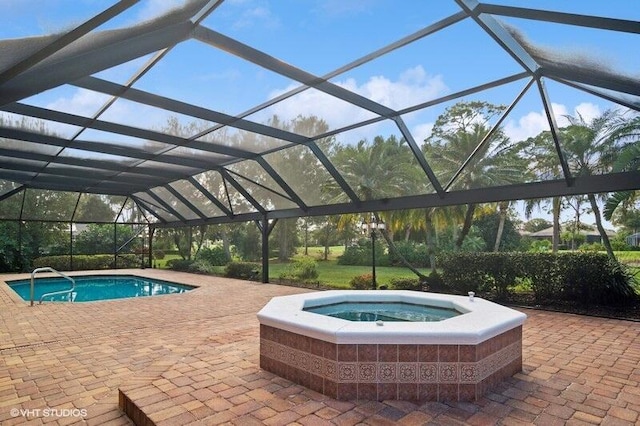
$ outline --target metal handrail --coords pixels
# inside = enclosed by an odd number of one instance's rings
[[[71,289],[45,293],[41,296],[39,300],[39,304],[41,304],[44,297],[52,296],[57,294],[72,293],[75,289],[75,280],[72,278],[50,267],[40,267],[42,268],[37,268],[32,271],[31,276],[30,299],[30,306],[34,306],[34,297],[35,293],[34,288],[34,280],[36,273],[43,272],[52,272],[70,281],[72,285]]]

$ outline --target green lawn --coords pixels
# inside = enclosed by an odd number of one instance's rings
[[[318,261],[324,260],[324,252],[325,248],[318,246],[311,246],[307,248],[308,256]],[[335,260],[344,253],[345,248],[342,244],[341,246],[329,246],[328,260]],[[294,256],[294,259],[304,256],[304,247],[297,248],[297,252]]]
[[[169,255],[165,255],[162,259],[153,259],[154,267],[161,269],[165,269],[166,268],[166,264],[169,260],[174,259],[181,259],[181,256],[176,254],[167,254]]]
[[[328,261],[322,260],[325,247],[308,247],[309,256],[317,261],[317,267],[319,274],[319,280],[322,284],[338,288],[349,288],[349,281],[356,276],[372,272],[372,267],[365,266],[337,265],[337,259],[344,251],[344,246],[331,246]],[[401,267],[387,267],[377,266],[376,272],[378,286],[388,284],[392,278],[413,278],[417,277],[409,269]],[[616,252],[617,259],[621,262],[632,266],[631,272],[635,274],[636,287],[639,292],[640,290],[640,251]],[[290,263],[280,263],[271,259],[269,267],[269,277],[271,282],[277,282],[280,275],[288,267]],[[165,268],[168,260],[181,257],[177,255],[166,255],[163,259],[155,261],[157,268]],[[293,260],[304,257],[303,249],[299,248]],[[431,269],[419,269],[423,274],[429,275]],[[224,267],[219,267],[219,275],[224,274]]]
[[[372,268],[368,266],[339,265],[334,261],[318,262],[319,281],[323,284],[338,288],[349,288],[349,282],[354,276],[370,273],[372,272]],[[389,284],[390,279],[404,277],[414,278],[417,276],[407,268],[397,267],[388,267],[376,266],[376,280],[378,285]],[[276,282],[280,275],[288,266],[288,264],[280,263],[270,263],[269,268],[269,276],[271,281]],[[421,269],[421,272],[427,275],[431,272],[427,269]]]
[[[373,269],[369,266],[337,265],[337,257],[344,253],[344,246],[330,246],[329,261],[322,260],[324,251],[324,247],[308,247],[309,256],[317,261],[317,267],[319,274],[319,281],[323,284],[338,288],[349,288],[349,283],[352,278],[359,275],[371,273]],[[414,278],[417,276],[407,268],[399,267],[388,267],[376,266],[376,280],[378,285],[388,285],[392,278]],[[288,267],[288,263],[279,263],[271,261],[269,267],[269,276],[271,281],[276,282],[282,272]],[[303,250],[301,247],[293,259],[303,257]],[[423,274],[429,275],[430,269],[419,269]]]
[[[640,266],[640,251],[616,251],[614,253],[619,262],[626,264],[637,266]]]

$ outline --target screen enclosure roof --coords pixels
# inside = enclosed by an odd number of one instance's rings
[[[0,47],[0,201],[60,191],[75,194],[76,207],[94,197],[107,197],[112,204],[140,208],[147,220],[159,226],[366,212],[640,189],[639,172],[613,173],[606,169],[587,175],[573,171],[560,134],[568,115],[589,119],[611,109],[632,116],[640,112],[640,5],[634,0],[579,2],[536,1],[496,0],[492,3],[473,0],[334,2],[192,0],[172,3],[173,8],[158,9],[161,2],[126,0],[115,2],[90,2],[62,13],[52,25],[64,28],[48,32],[39,27],[48,1],[20,17],[22,25],[8,25],[1,34]],[[446,173],[425,142],[438,117],[460,102],[490,102],[503,108],[486,123],[490,131],[469,153],[460,154]],[[526,141],[546,130],[554,143],[548,148],[558,173],[520,173],[518,180],[483,182],[472,186],[460,184],[469,168],[489,153],[495,133],[508,136],[514,156],[526,150]],[[367,185],[367,168],[359,172],[340,156],[350,149],[360,153],[372,150],[377,137],[399,141],[407,164],[386,164],[387,176]],[[383,191],[380,187],[408,169],[417,183]],[[26,219],[24,212],[15,212],[15,218]],[[73,208],[65,220],[75,218]]]

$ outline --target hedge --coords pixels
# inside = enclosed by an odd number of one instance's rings
[[[249,280],[258,280],[261,275],[261,266],[259,263],[249,262],[231,262],[226,265],[225,270],[225,276],[231,278],[237,278]]]
[[[291,263],[287,269],[281,273],[279,277],[281,280],[285,280],[317,284],[319,274],[317,270],[317,263],[314,259],[308,258],[302,258]]]
[[[203,261],[213,266],[222,266],[226,265],[229,261],[225,252],[223,248],[218,246],[213,246],[215,247],[207,248],[205,247],[201,248],[197,256],[196,255],[196,260]]]
[[[369,273],[365,274],[359,275],[352,278],[349,283],[351,288],[357,290],[369,290],[373,288],[373,275]]]
[[[364,239],[357,242],[357,244],[347,247],[343,254],[337,258],[337,263],[340,265],[348,265],[371,266],[372,262],[372,252],[371,241],[367,239]],[[389,257],[386,253],[386,246],[379,238],[376,242],[376,266],[389,266]]]
[[[631,279],[624,266],[612,260],[605,254],[593,252],[549,253],[512,253],[449,253],[439,256],[439,264],[442,270],[442,278],[445,285],[455,292],[465,294],[469,291],[494,293],[498,299],[506,299],[518,279],[528,280],[537,302],[542,303],[550,301],[571,301],[586,305],[620,305],[634,302],[638,297],[630,283]]]
[[[33,268],[46,267],[50,267],[54,269],[62,271],[73,270],[95,270],[112,269],[115,267],[113,254],[103,254],[101,255],[73,255],[73,269],[70,268],[71,264],[71,258],[69,255],[49,256],[40,257],[33,260]],[[141,264],[141,260],[136,254],[126,254],[124,255],[118,255],[117,264],[117,268],[126,268],[139,267]]]

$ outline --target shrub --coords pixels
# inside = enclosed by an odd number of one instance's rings
[[[625,240],[621,240],[616,238],[611,240],[611,245],[613,250],[616,251],[627,251],[632,250],[635,248],[627,244]]]
[[[529,247],[528,251],[533,252],[539,253],[542,252],[550,252],[552,249],[552,242],[548,240],[535,240],[533,241],[532,241]]]
[[[166,264],[167,268],[178,271],[187,272],[192,264],[194,263],[194,261],[189,259],[170,259]]]
[[[437,271],[433,271],[430,275],[426,277],[425,281],[423,283],[423,287],[426,287],[429,291],[440,292],[450,292],[451,290],[444,282],[441,275]]]
[[[112,269],[115,267],[114,262],[114,256],[111,254],[100,254],[96,255],[73,255],[73,265],[71,265],[71,256],[67,255],[53,256],[44,256],[33,260],[33,268],[46,267],[50,267],[54,269],[62,271],[69,270],[95,270]],[[118,255],[117,268],[124,268],[139,267],[141,264],[141,260],[138,256],[131,254]]]
[[[625,267],[612,260],[605,254],[598,252],[571,252],[558,254],[548,253],[450,253],[440,258],[444,282],[456,292],[465,294],[469,291],[494,292],[497,298],[502,299],[506,298],[516,285],[526,279],[534,294],[539,304],[548,301],[566,301],[588,305],[598,304],[619,305],[633,302],[638,299],[631,284],[631,278]]]
[[[228,264],[228,259],[226,254],[223,248],[219,246],[215,246],[211,248],[201,248],[196,257],[196,260],[200,261],[200,260],[214,266],[222,266]]]
[[[561,274],[564,278],[563,294],[567,300],[573,300],[586,305],[596,304],[617,305],[628,303],[637,297],[631,285],[631,278],[625,267],[602,253],[564,253],[558,256]]]
[[[442,271],[442,276],[443,280],[455,293],[462,294],[472,291],[479,293],[481,289],[487,291],[489,284],[486,270],[487,268],[481,253],[459,253],[446,253],[438,256],[438,263]]]
[[[371,266],[372,260],[371,240],[362,239],[355,245],[347,247],[342,256],[339,256],[337,263],[340,265],[348,265]],[[389,257],[385,252],[385,245],[378,239],[376,242],[376,265],[381,266],[389,266]]]
[[[446,255],[442,259],[443,278],[455,292],[465,294],[470,291],[479,292],[493,292],[499,300],[505,300],[515,283],[519,268],[517,256],[507,256],[503,253],[458,253]]]
[[[593,242],[595,243],[583,244],[578,248],[579,251],[586,252],[604,252],[605,250],[604,246],[600,243],[597,243]]]
[[[207,262],[202,260],[197,260],[188,265],[187,271],[192,273],[205,274],[210,275],[215,273],[215,269],[214,266]]]
[[[420,282],[417,278],[392,278],[390,281],[390,285],[392,289],[403,290],[421,290],[422,286]]]
[[[424,244],[420,244],[409,241],[396,242],[396,248],[399,254],[405,258],[409,263],[416,267],[429,267],[429,257],[426,245]],[[395,266],[403,266],[403,264],[400,260],[400,258],[390,251],[389,256],[389,264]]]
[[[261,273],[261,266],[259,263],[249,262],[229,262],[225,268],[225,276],[231,278],[236,278],[250,280],[256,280],[260,277]]]
[[[126,254],[122,255],[117,255],[117,268],[136,268],[142,266],[142,260],[141,256],[136,255],[132,254]],[[74,258],[74,270],[75,268],[75,256]],[[145,257],[145,261],[147,260]]]
[[[319,275],[317,269],[317,262],[311,258],[302,258],[291,263],[287,269],[280,275],[280,279],[305,282],[308,283],[317,283],[317,279]]]
[[[373,274],[364,274],[355,277],[351,279],[350,284],[351,288],[358,290],[373,289]]]
[[[159,260],[164,259],[165,255],[165,252],[162,250],[158,249],[153,251],[153,258]]]

